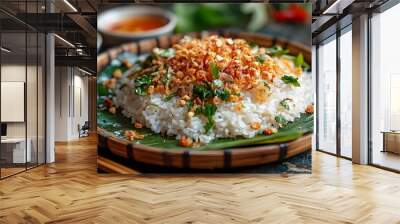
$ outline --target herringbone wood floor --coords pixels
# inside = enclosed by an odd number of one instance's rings
[[[374,223],[400,223],[400,175],[381,170],[373,167],[353,165],[348,161],[318,152],[313,154],[313,175],[292,175],[288,177],[277,175],[259,175],[189,176],[135,176],[103,174],[98,175],[96,171],[96,150],[95,137],[67,144],[57,144],[57,163],[40,167],[10,178],[0,181],[0,223],[169,223],[173,224],[186,223]]]

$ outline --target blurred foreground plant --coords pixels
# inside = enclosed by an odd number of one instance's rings
[[[266,23],[268,19],[266,5],[261,3],[224,4],[222,3],[202,3],[198,4],[176,3],[173,8],[178,20],[177,23],[176,32],[180,33],[187,32],[192,32],[210,29],[225,28],[238,28],[247,29],[251,31],[255,31],[263,27]]]

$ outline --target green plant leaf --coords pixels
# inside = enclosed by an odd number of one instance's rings
[[[143,96],[147,95],[147,91],[149,84],[150,86],[152,82],[154,77],[151,75],[144,75],[137,77],[135,80],[135,93],[138,95]]]
[[[258,55],[257,54],[256,59],[259,63],[263,64],[266,59],[266,56],[263,54],[259,54],[261,55]]]
[[[215,139],[208,144],[195,148],[190,149],[196,151],[209,150],[217,150],[229,148],[233,148],[264,144],[272,144],[286,142],[294,140],[305,134],[312,132],[313,128],[313,114],[302,114],[302,116],[279,130],[277,133],[267,136],[261,134],[249,139],[240,137],[234,138]],[[178,145],[178,141],[173,136],[165,136],[155,133],[150,130],[145,128],[137,129],[132,128],[131,120],[122,116],[121,114],[114,115],[106,111],[102,111],[98,110],[97,114],[98,126],[120,138],[125,139],[123,135],[125,130],[135,130],[145,135],[145,139],[138,141],[133,141],[133,143],[142,144],[155,147],[163,148],[169,150],[179,150],[188,149]]]
[[[175,95],[176,97],[176,93],[172,93],[170,94],[163,99],[163,101],[167,102],[171,100]]]
[[[298,82],[298,78],[293,76],[285,75],[281,77],[281,80],[286,84],[288,84],[296,87],[300,87],[300,83]]]
[[[284,49],[279,45],[273,45],[272,47],[268,48],[266,48],[266,53],[269,54],[274,57],[279,57],[283,55],[285,55],[289,53],[289,49]]]
[[[230,94],[230,91],[227,89],[218,89],[214,91],[215,95],[219,97],[221,100],[225,101],[229,98]]]
[[[215,63],[211,63],[210,65],[212,76],[213,74],[214,79],[219,79],[219,70],[216,64]]]
[[[203,100],[207,98],[213,97],[213,92],[208,86],[204,85],[195,85],[193,89],[193,96],[198,97]]]
[[[173,48],[169,48],[167,49],[162,49],[159,54],[162,58],[163,57],[169,58],[175,56],[175,50]]]
[[[275,115],[275,121],[281,125],[282,126],[286,124],[287,122],[285,118],[281,115],[277,115],[276,117]]]
[[[280,105],[284,108],[288,110],[290,110],[290,107],[288,101],[292,101],[292,99],[288,98],[283,99],[280,103]]]

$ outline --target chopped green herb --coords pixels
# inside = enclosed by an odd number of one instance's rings
[[[211,63],[210,66],[211,72],[214,78],[215,79],[219,79],[219,71],[217,65],[215,63]]]
[[[256,54],[258,52],[259,48],[259,47],[255,42],[251,41],[249,41],[248,44],[250,47],[253,54]]]
[[[143,96],[147,95],[147,89],[150,84],[151,86],[151,84],[153,80],[153,76],[151,75],[142,75],[135,79],[135,93],[138,95]]]
[[[213,118],[217,110],[217,106],[216,105],[207,103],[204,106],[196,108],[195,113],[196,114],[202,114],[207,118],[207,122],[204,127],[207,133],[215,126],[215,122]]]
[[[298,55],[298,56],[293,58],[294,63],[296,67],[300,67],[304,70],[308,70],[310,67],[310,65],[309,64],[305,62],[304,57],[302,53],[301,53],[299,54]]]
[[[263,64],[266,59],[266,55],[264,54],[259,54],[261,55],[257,55],[256,59],[259,63]]]
[[[172,93],[170,94],[163,99],[163,101],[167,102],[171,100],[175,95],[176,97],[176,93]]]
[[[167,72],[162,78],[162,82],[167,85],[170,81],[173,75],[173,72],[171,68],[169,67],[168,66]]]
[[[170,58],[171,57],[175,56],[175,50],[173,48],[170,48],[161,50],[160,51],[159,55],[162,57]]]
[[[198,85],[193,88],[193,95],[196,97],[198,97],[203,100],[210,97],[213,97],[213,93],[211,89],[207,86],[205,85]]]
[[[187,103],[188,110],[190,110],[193,106],[193,100],[188,100]]]
[[[146,86],[139,86],[135,88],[135,93],[140,96],[145,96],[147,95],[147,91],[145,87]]]
[[[214,120],[208,120],[208,122],[206,123],[204,127],[206,131],[207,134],[213,127],[214,129],[215,124]]]
[[[269,84],[265,81],[263,81],[264,86],[268,88],[270,91],[271,88]]]
[[[266,49],[267,54],[269,54],[275,57],[278,57],[289,53],[289,50],[288,49],[284,49],[280,46],[279,45],[275,45],[270,48],[266,48]]]
[[[216,111],[217,111],[217,106],[213,104],[206,104],[204,105],[203,114],[207,117],[208,121],[205,126],[206,133],[208,133],[215,125],[215,121],[214,123],[213,116],[214,116]]]
[[[217,106],[213,104],[208,104],[208,103],[204,105],[204,111],[203,111],[206,116],[209,117],[213,116],[215,113],[217,109]]]
[[[247,41],[248,45],[252,48],[256,48],[257,47],[258,49],[258,46],[256,42],[252,41]]]
[[[281,77],[281,79],[284,83],[289,84],[296,87],[300,87],[300,83],[298,82],[298,78],[296,77],[291,76],[287,75],[285,75]]]
[[[278,115],[276,116],[275,117],[275,121],[281,126],[285,125],[287,122],[285,118],[284,119],[283,115]]]
[[[152,82],[153,77],[150,75],[144,75],[137,77],[135,80],[135,85],[138,86],[146,85],[150,85]]]
[[[151,103],[147,106],[149,106],[159,108],[159,106],[157,104]]]
[[[230,94],[230,91],[226,89],[218,89],[214,91],[215,95],[219,97],[220,99],[224,101],[228,99]]]
[[[283,99],[280,103],[280,105],[284,108],[288,110],[290,109],[290,107],[288,103],[288,101],[292,101],[292,99],[288,98]]]
[[[195,110],[195,114],[198,115],[203,113],[203,108],[201,107],[197,107]]]

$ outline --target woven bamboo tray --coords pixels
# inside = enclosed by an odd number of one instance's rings
[[[296,140],[287,143],[252,146],[241,148],[208,151],[184,150],[170,150],[139,144],[133,144],[132,142],[117,137],[111,133],[98,127],[98,144],[99,150],[107,150],[113,154],[131,161],[167,167],[205,169],[228,168],[241,167],[264,164],[283,160],[304,152],[311,150],[311,134],[302,137]],[[107,51],[98,56],[97,61],[97,71],[100,72],[114,59],[120,54],[124,52],[129,52],[139,54],[150,52],[154,47],[167,48],[178,42],[184,35],[167,35],[152,39],[148,39],[133,43],[125,44]],[[188,35],[198,38],[214,34],[217,34],[225,37],[240,38],[254,42],[261,46],[268,47],[277,44],[285,48],[289,49],[291,54],[295,55],[302,53],[306,61],[311,62],[311,53],[308,47],[296,43],[288,42],[284,40],[258,34],[242,33],[238,33],[226,31],[210,32],[192,33]]]

